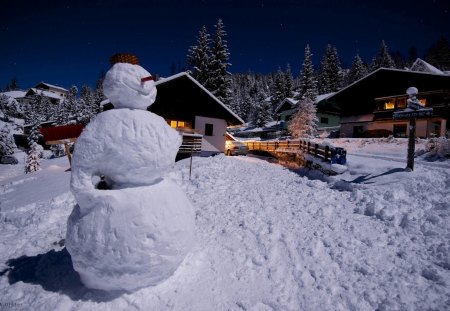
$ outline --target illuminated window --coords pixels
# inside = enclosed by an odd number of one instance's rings
[[[386,101],[384,107],[384,109],[388,110],[389,109],[394,109],[395,107],[395,103],[394,99],[393,99]]]
[[[421,105],[426,106],[426,99],[424,98],[419,98],[419,101]]]
[[[397,101],[397,108],[401,109],[406,108],[406,98],[398,98]]]
[[[188,122],[185,121],[171,120],[166,121],[169,123],[172,128],[192,128],[191,124]]]

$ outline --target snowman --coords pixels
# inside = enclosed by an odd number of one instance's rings
[[[120,290],[131,292],[140,288],[159,284],[173,274],[194,244],[194,222],[193,209],[188,199],[180,187],[165,176],[174,163],[181,140],[180,135],[166,123],[164,119],[146,110],[155,101],[156,89],[150,73],[140,66],[134,56],[120,54],[112,57],[113,66],[107,73],[103,84],[104,92],[115,108],[99,114],[85,128],[76,143],[73,157],[71,183],[71,189],[78,203],[69,217],[67,227],[66,246],[71,256],[74,267],[86,287],[104,290]],[[101,175],[103,187],[96,187]]]

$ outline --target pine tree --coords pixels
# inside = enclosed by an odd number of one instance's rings
[[[25,123],[31,126],[30,131],[27,138],[30,148],[35,142],[37,143],[41,134],[39,130],[41,124],[45,119],[45,115],[43,111],[42,107],[49,104],[45,97],[39,93],[34,95],[31,101],[26,105],[25,118]]]
[[[370,71],[373,71],[377,69],[382,67],[385,68],[395,68],[395,64],[390,54],[387,46],[384,40],[382,40],[378,54],[374,57],[370,66]]]
[[[25,173],[30,173],[35,172],[40,170],[40,157],[39,153],[40,153],[38,145],[35,141],[31,146],[31,148],[28,153],[27,159],[26,160]]]
[[[293,78],[291,68],[289,64],[287,64],[286,71],[284,74],[284,93],[283,97],[286,98],[291,98],[293,95]]]
[[[225,38],[227,34],[224,28],[224,24],[220,18],[215,26],[216,30],[213,47],[211,52],[209,73],[208,82],[205,86],[222,102],[229,107],[232,98],[230,73],[227,71],[230,65],[229,60],[230,53],[228,52],[227,42]]]
[[[285,98],[285,78],[283,72],[282,72],[280,67],[279,66],[277,73],[276,73],[272,83],[271,92],[271,100],[273,111]]]
[[[9,127],[5,125],[0,131],[0,158],[4,156],[12,156],[14,153],[15,145],[13,137],[11,134]]]
[[[338,91],[341,87],[342,84],[341,79],[341,67],[339,59],[336,48],[328,44],[326,50],[324,57],[322,59],[320,66],[318,84],[318,90],[320,94],[325,94]]]
[[[425,58],[426,61],[437,68],[443,71],[450,71],[450,43],[446,38],[442,36],[430,47],[426,53]]]
[[[9,83],[5,88],[5,91],[10,91],[19,90],[20,88],[16,77],[13,77]]]
[[[192,70],[192,75],[197,81],[208,89],[209,89],[210,85],[208,80],[210,75],[211,59],[211,52],[210,48],[211,42],[210,35],[208,34],[206,26],[203,26],[199,32],[197,40],[197,46],[190,46],[187,62],[191,66]]]
[[[366,66],[363,62],[359,55],[357,54],[354,59],[348,77],[348,84],[350,84],[364,77],[368,74],[368,70]]]
[[[315,102],[317,95],[317,83],[314,71],[312,60],[312,55],[308,44],[305,48],[304,62],[303,63],[299,78],[300,82],[299,96],[295,99],[307,99]]]
[[[310,138],[314,137],[317,128],[317,124],[318,120],[316,114],[316,108],[313,101],[309,100],[300,100],[299,103],[298,110],[294,117],[290,122],[288,126],[288,129],[292,136],[299,138]]]
[[[254,126],[258,127],[262,127],[266,126],[268,122],[272,121],[272,110],[271,103],[267,100],[265,95],[263,92],[259,92],[256,98],[254,113],[253,119],[252,122]]]

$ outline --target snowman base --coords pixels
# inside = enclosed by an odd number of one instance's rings
[[[77,205],[68,219],[66,242],[66,247],[71,255],[74,268],[79,274],[81,280],[86,287],[104,290],[122,290],[130,292],[144,287],[157,285],[172,275],[194,244],[194,221],[192,206],[183,191],[172,181],[163,179],[154,185],[114,190],[94,190],[95,206],[88,211]]]

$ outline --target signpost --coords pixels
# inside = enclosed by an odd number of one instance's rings
[[[402,119],[409,118],[409,135],[408,146],[407,165],[406,170],[412,171],[414,168],[415,137],[416,123],[416,118],[421,117],[431,117],[433,113],[433,108],[426,108],[421,104],[417,98],[418,89],[414,87],[410,87],[406,91],[409,97],[407,101],[408,104],[406,109],[402,111],[394,112],[393,119]]]

